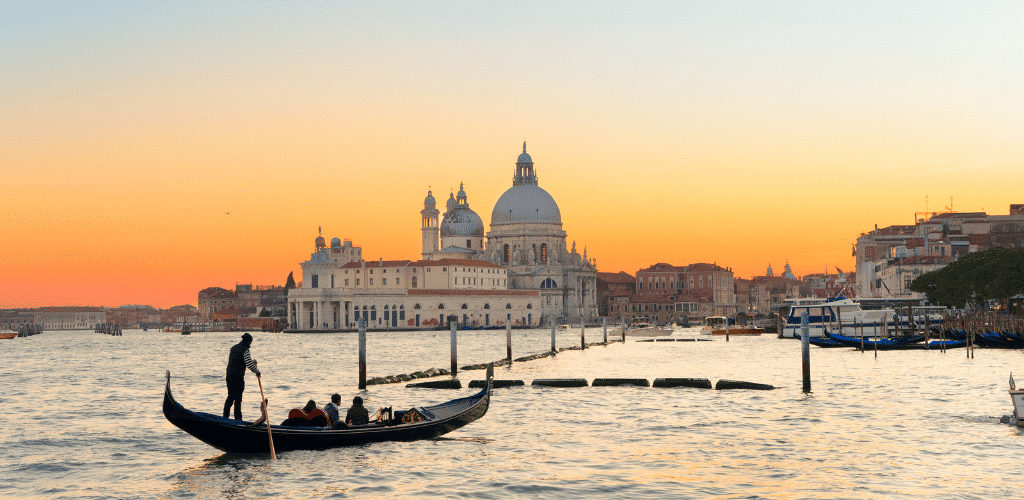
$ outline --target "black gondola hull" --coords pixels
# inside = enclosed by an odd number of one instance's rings
[[[454,405],[466,408],[456,414],[419,422],[389,426],[381,425],[371,425],[338,430],[310,427],[293,427],[271,426],[271,431],[276,451],[324,449],[387,441],[411,441],[435,438],[460,428],[480,418],[488,411],[493,368],[488,370],[488,384],[482,391],[470,397],[457,399],[443,404],[425,408],[428,412]],[[247,422],[223,418],[216,415],[188,410],[174,399],[170,387],[170,376],[168,372],[162,411],[169,422],[205,443],[222,451],[234,453],[270,453],[269,440],[266,425],[254,426]]]

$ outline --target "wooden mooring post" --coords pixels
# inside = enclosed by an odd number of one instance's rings
[[[512,331],[510,322],[506,322],[506,332],[507,354],[507,361],[511,366],[512,358]]]
[[[811,393],[809,341],[809,334],[808,317],[806,312],[803,312],[801,320],[801,333],[802,355],[803,393]]]
[[[366,320],[365,316],[359,319],[358,334],[358,354],[359,358],[358,377],[358,388],[362,390],[366,389]]]
[[[608,339],[607,328],[606,318],[601,318],[601,322],[603,329],[603,340],[606,345],[608,343]]]
[[[557,352],[556,347],[556,327],[554,319],[552,319],[551,326],[551,352]]]
[[[453,377],[457,375],[457,320],[457,316],[453,315],[448,317],[450,328],[451,358],[451,374]]]
[[[580,317],[581,319],[581,349],[585,349],[586,347],[585,336],[585,320],[583,317],[582,312]]]

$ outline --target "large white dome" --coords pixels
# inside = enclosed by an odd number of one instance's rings
[[[535,184],[519,184],[508,189],[499,199],[496,203],[492,213],[491,220],[491,225],[529,222],[544,222],[561,224],[560,212],[556,202],[550,194]]]

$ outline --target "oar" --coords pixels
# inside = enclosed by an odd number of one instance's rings
[[[267,405],[265,404],[266,398],[265,398],[260,377],[257,377],[260,389],[261,395],[261,407],[263,411],[263,415],[267,426],[269,443],[271,458],[276,460],[276,455],[271,432],[271,427],[269,419]]]

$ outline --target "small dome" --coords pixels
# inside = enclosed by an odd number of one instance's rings
[[[318,236],[315,240],[315,246],[318,248],[322,248],[326,246],[325,239],[324,237],[320,236]]]
[[[336,237],[331,239],[331,248],[341,248],[341,239]]]
[[[436,200],[435,199],[432,195],[432,191],[428,190],[428,194],[426,198],[424,200],[424,204],[432,204],[430,205],[436,204]]]
[[[450,194],[450,198],[448,200],[446,204],[447,209],[450,210],[456,207],[457,206],[457,202],[454,197],[454,194]]]
[[[484,226],[482,220],[473,210],[466,208],[458,208],[449,212],[444,218],[440,225],[440,237],[453,236],[465,236],[484,237]]]
[[[492,212],[491,221],[492,226],[496,224],[503,224],[527,222],[544,222],[561,224],[560,211],[553,197],[542,188],[534,184],[520,184],[509,188],[497,201]]]

